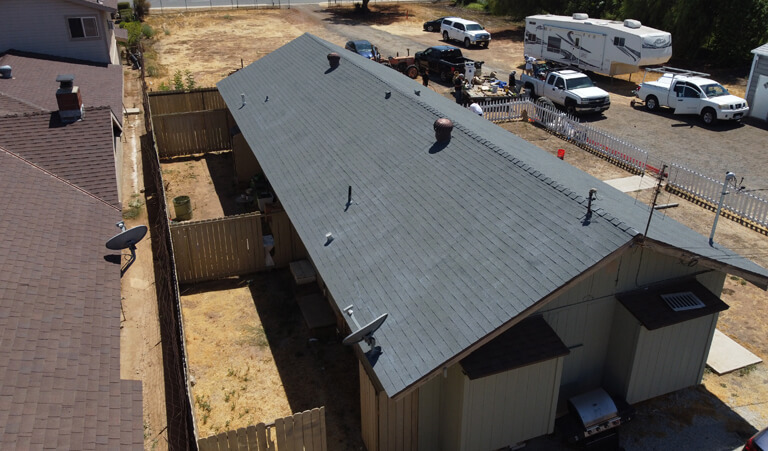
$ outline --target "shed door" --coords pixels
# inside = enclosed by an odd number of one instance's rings
[[[764,75],[759,75],[758,81],[754,97],[751,106],[750,104],[751,112],[750,116],[764,120],[768,120],[768,76]]]

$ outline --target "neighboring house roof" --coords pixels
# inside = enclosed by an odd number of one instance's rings
[[[765,44],[752,50],[751,52],[757,55],[762,56],[768,56],[768,43]]]
[[[8,150],[74,184],[114,206],[119,205],[115,166],[113,126],[110,110],[106,107],[85,109],[83,120],[67,124],[61,123],[58,112],[47,112],[23,115],[0,117],[0,145]]]
[[[89,6],[98,9],[113,12],[117,10],[117,6],[118,0],[65,0],[74,3]]]
[[[75,76],[74,84],[80,88],[83,103],[86,107],[109,106],[118,122],[122,125],[123,111],[123,86],[122,69],[121,65],[101,64],[10,50],[0,56],[0,66],[9,65],[12,69],[12,79],[0,79],[0,95],[6,95],[49,111],[56,111],[58,107],[55,94],[59,86],[55,80],[59,74],[71,74]],[[16,111],[16,113],[23,113],[27,111]]]
[[[386,312],[390,315],[375,335],[382,352],[372,363],[374,377],[391,398],[404,392],[448,364],[464,357],[537,309],[541,302],[556,297],[561,289],[635,244],[651,212],[648,207],[389,68],[346,51],[309,34],[305,34],[218,83],[219,90],[306,247],[318,271],[340,310],[353,303],[356,318],[362,325]],[[710,247],[705,237],[656,212],[645,243],[659,249],[694,254],[702,262],[740,270],[766,287],[768,271],[722,247]],[[433,127],[436,118],[449,117],[455,125],[449,144],[436,144]],[[595,186],[598,191],[591,220],[586,218],[587,192]],[[329,51],[341,54],[341,66],[330,70],[327,58]],[[352,187],[352,203],[346,206],[348,185]],[[332,233],[334,239],[328,244],[325,234]]]
[[[0,449],[143,449],[141,381],[120,380],[120,253],[107,250],[104,243],[119,231],[114,224],[121,219],[119,211],[0,147],[0,302]]]

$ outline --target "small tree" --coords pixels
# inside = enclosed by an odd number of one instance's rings
[[[148,0],[134,0],[134,12],[136,17],[138,21],[143,21],[145,16],[149,14],[151,5]]]

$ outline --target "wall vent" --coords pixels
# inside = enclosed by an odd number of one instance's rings
[[[697,309],[705,307],[705,305],[693,292],[682,292],[678,293],[664,294],[661,297],[673,311],[677,312],[681,311]]]

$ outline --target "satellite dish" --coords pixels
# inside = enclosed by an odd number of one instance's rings
[[[124,268],[121,269],[121,276],[131,266],[136,257],[135,246],[146,235],[148,228],[144,225],[140,225],[127,230],[123,221],[117,222],[116,226],[122,230],[120,233],[109,239],[106,243],[106,247],[111,250],[115,250],[130,249],[131,252],[130,259]]]
[[[353,314],[352,306],[351,305],[345,309],[345,310],[358,328],[358,330],[352,333],[343,340],[343,344],[349,345],[364,341],[372,348],[375,346],[375,340],[373,334],[384,322],[388,316],[388,313],[384,313],[361,328]]]
[[[113,250],[120,250],[134,247],[146,234],[148,229],[143,224],[126,230],[123,222],[121,221],[116,225],[121,228],[122,232],[109,239],[106,243],[106,248]]]

